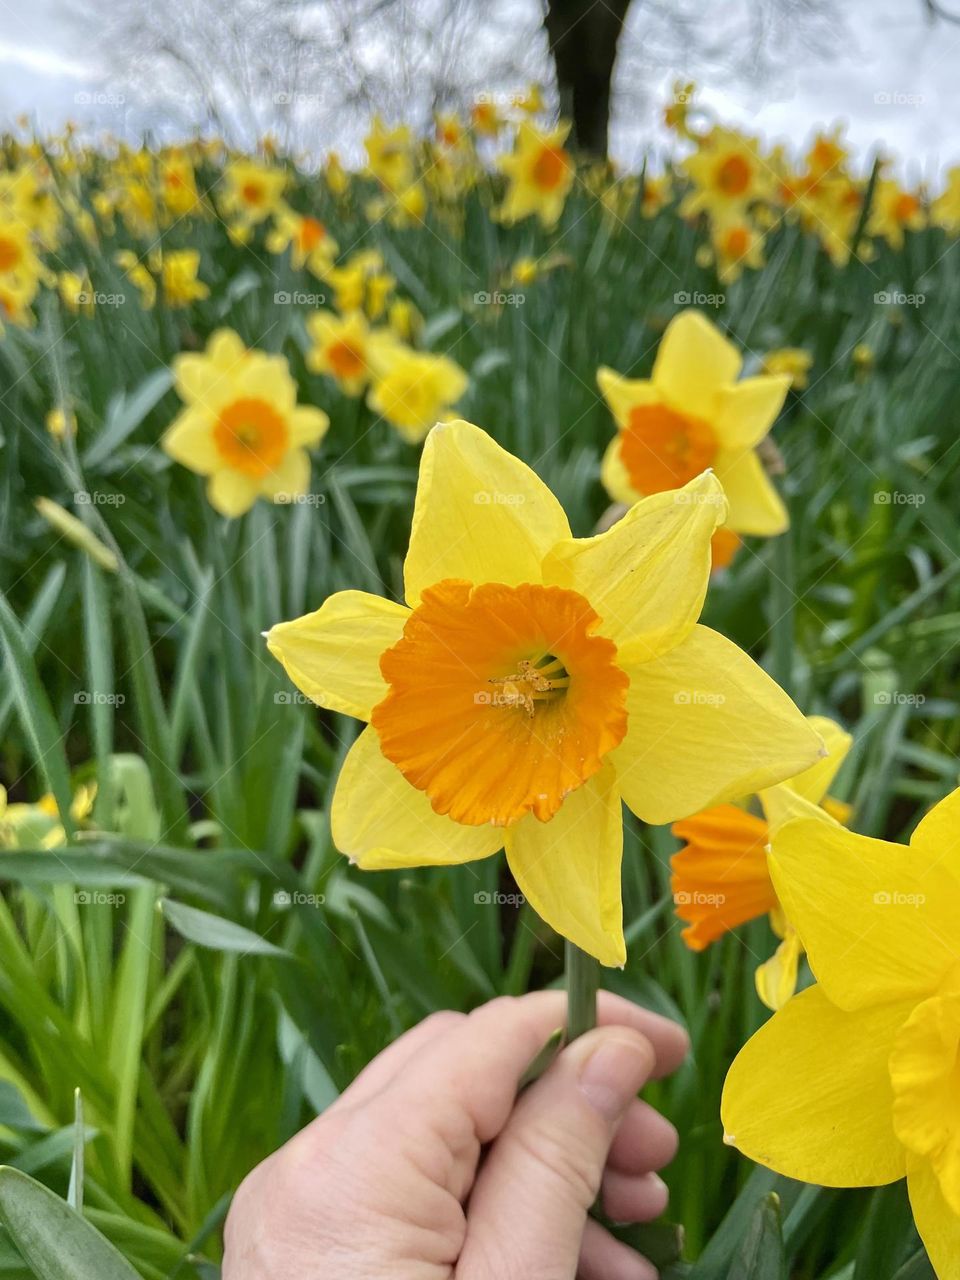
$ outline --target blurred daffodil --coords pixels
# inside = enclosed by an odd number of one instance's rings
[[[240,516],[261,496],[280,502],[290,501],[309,491],[310,460],[307,448],[318,443],[330,425],[326,414],[315,408],[297,405],[296,387],[284,357],[247,349],[236,333],[221,329],[211,337],[203,354],[182,354],[174,360],[175,386],[186,406],[162,438],[163,449],[176,461],[208,479],[207,496],[216,510],[227,516]]]
[[[435,423],[443,418],[464,394],[469,383],[468,375],[457,363],[447,356],[415,351],[399,342],[386,341],[375,345],[372,354],[373,385],[368,396],[369,407],[388,421],[410,443],[420,442]]]
[[[267,235],[265,243],[267,250],[272,253],[282,253],[289,247],[291,251],[291,263],[295,270],[307,269],[318,278],[323,278],[332,265],[338,251],[337,243],[323,223],[315,217],[299,214],[282,203],[274,214],[274,227]]]
[[[768,352],[763,358],[762,370],[765,375],[787,375],[791,380],[790,384],[793,390],[800,391],[808,387],[809,373],[813,363],[813,357],[811,353],[802,348],[787,347]]]
[[[806,950],[818,982],[787,1002],[740,1051],[727,1077],[721,1106],[726,1141],[760,1164],[796,1180],[837,1187],[886,1185],[905,1177],[917,1227],[939,1280],[956,1280],[960,1273],[960,966],[956,927],[960,912],[960,793],[958,789],[933,808],[917,826],[908,848],[848,832],[837,825],[806,819],[791,820],[776,834],[769,862],[775,889]]]
[[[342,317],[326,311],[318,311],[307,317],[306,326],[313,344],[306,354],[306,365],[311,371],[333,377],[346,395],[359,396],[371,377],[370,360],[372,333],[362,312],[354,311]]]
[[[547,132],[542,132],[525,120],[519,124],[514,152],[499,158],[498,166],[508,177],[508,188],[498,216],[507,223],[517,222],[535,213],[548,231],[558,222],[575,176],[574,162],[564,146],[570,128],[569,124],[562,124]]]
[[[738,380],[743,360],[737,348],[700,312],[689,310],[674,318],[663,335],[650,379],[629,379],[603,366],[598,372],[598,384],[617,423],[618,433],[605,452],[601,479],[613,500],[631,504],[642,496],[682,486],[709,467],[713,469],[730,503],[726,526],[737,534],[772,536],[788,528],[788,515],[761,462],[755,447],[768,433],[781,408],[790,383],[787,375],[764,375]]]
[[[682,493],[659,494],[637,505],[607,533],[574,540],[560,504],[536,474],[470,423],[460,422],[434,428],[424,449],[404,575],[406,606],[353,590],[332,595],[316,613],[271,628],[266,642],[296,685],[318,704],[370,722],[346,757],[331,809],[335,845],[364,869],[459,863],[489,856],[503,847],[523,895],[550,925],[607,965],[620,965],[625,959],[621,904],[622,800],[645,821],[660,823],[779,781],[813,764],[823,747],[819,737],[780,688],[731,642],[696,623],[709,577],[709,539],[726,506],[716,478],[701,475]]]

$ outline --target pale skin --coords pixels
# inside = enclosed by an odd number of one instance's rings
[[[667,1204],[667,1188],[656,1174],[676,1153],[677,1135],[672,1125],[636,1095],[646,1082],[677,1068],[688,1050],[686,1034],[675,1024],[606,992],[599,999],[599,1026],[564,1049],[539,1081],[518,1094],[518,1083],[534,1057],[565,1017],[565,997],[558,991],[495,1000],[468,1015],[450,1012],[432,1015],[381,1053],[326,1112],[249,1174],[237,1193],[225,1227],[224,1280],[562,1280],[656,1280],[656,1269],[586,1216],[599,1193],[607,1216],[618,1222],[648,1221],[660,1215]]]

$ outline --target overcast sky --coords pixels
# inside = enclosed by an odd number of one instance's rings
[[[960,25],[927,23],[920,0],[837,0],[837,11],[843,14],[848,29],[833,57],[802,49],[776,75],[759,86],[744,75],[699,70],[703,98],[719,116],[766,136],[799,145],[815,125],[845,119],[849,138],[862,155],[878,144],[899,155],[910,178],[931,177],[945,164],[960,163]],[[110,85],[110,69],[101,65],[95,29],[86,45],[59,20],[57,0],[0,0],[0,126],[25,112],[45,128],[56,128],[69,118],[93,127],[111,120],[88,98]],[[663,65],[652,69],[646,101],[619,114],[614,132],[614,153],[625,162],[633,162],[648,143],[663,144],[656,104],[666,93],[674,77],[696,68]],[[714,42],[722,45],[724,5],[713,6]],[[960,0],[950,1],[960,13]]]

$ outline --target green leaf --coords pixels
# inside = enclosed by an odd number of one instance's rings
[[[780,1216],[780,1201],[776,1193],[770,1193],[762,1199],[755,1209],[745,1237],[730,1269],[728,1280],[785,1280],[786,1270]]]
[[[164,915],[174,929],[189,941],[206,948],[218,951],[290,958],[290,953],[271,943],[261,936],[246,928],[222,917],[164,898],[160,904]]]
[[[21,721],[30,745],[34,760],[57,803],[61,821],[68,834],[72,832],[70,775],[61,732],[16,618],[4,595],[0,592],[0,637],[2,641],[7,673],[12,685]]]
[[[85,1219],[50,1190],[18,1170],[0,1167],[0,1216],[19,1252],[40,1280],[141,1280],[137,1273],[117,1250]]]
[[[95,469],[110,459],[117,449],[140,424],[171,386],[173,381],[172,371],[167,368],[158,368],[147,375],[133,394],[128,396],[122,390],[112,398],[108,407],[103,429],[85,452],[83,458],[84,466]]]

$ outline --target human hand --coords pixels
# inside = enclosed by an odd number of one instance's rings
[[[565,1017],[565,995],[545,992],[495,1000],[467,1015],[451,1012],[432,1015],[380,1054],[326,1112],[250,1173],[239,1189],[227,1218],[223,1280],[572,1280],[653,1280],[654,1267],[586,1216],[601,1189],[606,1216],[616,1221],[645,1221],[657,1217],[667,1205],[667,1189],[655,1173],[674,1156],[678,1135],[671,1124],[635,1095],[648,1079],[674,1071],[687,1052],[687,1036],[677,1025],[606,992],[599,995],[599,1026],[564,1049],[542,1077],[517,1097],[518,1084],[530,1063]]]

